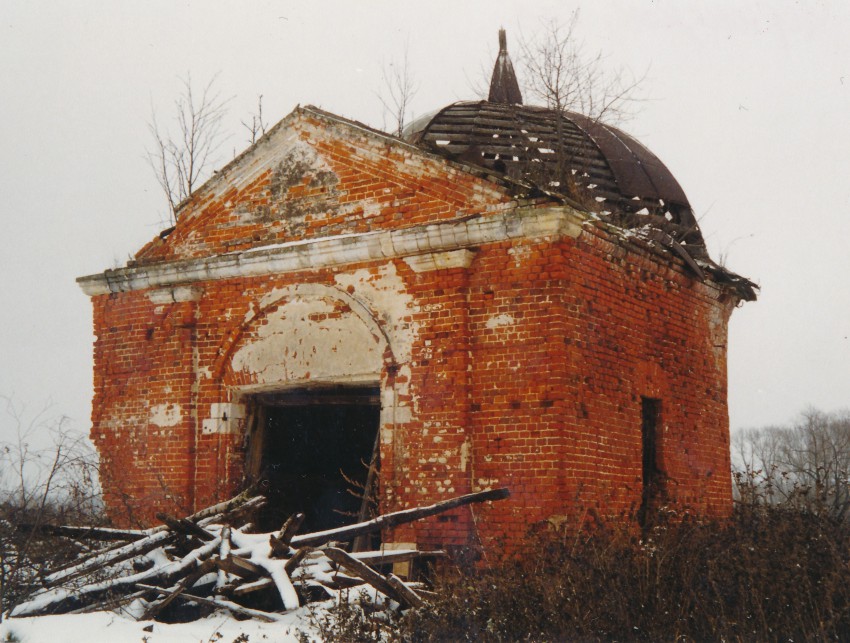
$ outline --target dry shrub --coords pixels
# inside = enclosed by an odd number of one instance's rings
[[[828,518],[783,507],[740,507],[726,524],[662,519],[640,537],[624,527],[609,528],[570,539],[551,535],[531,541],[523,552],[488,570],[447,569],[435,581],[440,597],[432,607],[406,614],[399,637],[409,641],[493,641],[766,640],[850,639],[850,572],[847,565],[850,542],[849,528]]]

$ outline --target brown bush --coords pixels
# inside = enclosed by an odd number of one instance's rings
[[[570,538],[549,536],[534,540],[521,555],[488,570],[453,569],[442,572],[435,583],[440,596],[431,607],[406,614],[397,637],[410,641],[496,641],[765,640],[850,640],[850,571],[847,564],[850,547],[850,532],[841,522],[783,507],[741,507],[727,524],[686,521],[661,521],[640,537],[621,527]]]

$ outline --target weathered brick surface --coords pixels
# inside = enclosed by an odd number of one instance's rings
[[[101,453],[108,506],[117,520],[146,522],[160,508],[191,510],[239,489],[244,477],[246,420],[233,412],[226,420],[218,405],[244,401],[250,393],[311,382],[369,381],[381,389],[381,487],[384,510],[409,507],[484,488],[508,486],[511,500],[461,510],[386,534],[395,541],[444,546],[517,539],[548,522],[578,524],[586,515],[631,516],[641,502],[641,396],[662,400],[658,451],[666,502],[675,508],[715,516],[727,514],[731,505],[726,384],[726,322],[737,300],[714,284],[696,282],[676,259],[633,239],[624,239],[589,218],[578,233],[492,239],[423,267],[407,257],[382,258],[327,267],[217,279],[198,278],[181,290],[147,288],[93,296],[95,333],[95,392],[92,435]],[[414,226],[436,221],[493,215],[519,207],[508,187],[357,127],[306,110],[289,117],[253,152],[235,161],[185,207],[175,232],[144,247],[137,257],[141,267],[211,256],[267,244]]]

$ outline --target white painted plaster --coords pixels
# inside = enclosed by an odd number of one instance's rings
[[[413,297],[406,290],[405,283],[398,274],[394,263],[388,262],[378,268],[376,273],[363,269],[352,272],[338,273],[334,279],[343,291],[353,287],[353,296],[367,305],[370,310],[377,312],[390,339],[390,343],[397,363],[405,363],[411,360],[412,347],[418,332],[418,323],[405,320],[412,317],[416,312]]]
[[[364,323],[362,319],[341,302],[328,299],[295,297],[286,301],[263,317],[264,323],[258,327],[256,339],[240,348],[232,358],[232,369],[252,374],[258,384],[371,374],[378,377],[383,367],[383,348],[380,341]]]
[[[515,319],[511,315],[505,314],[500,314],[498,315],[494,315],[488,318],[485,325],[489,329],[494,329],[515,324]]]
[[[160,404],[151,406],[149,410],[149,423],[159,427],[171,427],[176,426],[182,421],[182,410],[179,404],[174,403],[172,404]]]
[[[440,269],[461,268],[468,268],[476,254],[470,250],[459,250],[446,252],[428,253],[404,258],[405,263],[409,265],[414,272],[421,273]]]
[[[192,301],[198,301],[203,293],[201,288],[189,286],[176,286],[169,288],[162,288],[150,291],[146,295],[151,302],[158,305],[163,305],[173,303]]]

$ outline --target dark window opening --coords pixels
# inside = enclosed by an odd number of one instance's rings
[[[661,401],[653,398],[641,397],[641,410],[642,470],[642,499],[638,516],[641,526],[646,526],[651,511],[656,508],[656,502],[662,493],[663,479],[658,460],[659,442],[658,430],[660,425]]]
[[[258,518],[257,527],[263,531],[277,530],[290,515],[300,512],[306,514],[300,533],[335,528],[368,517],[365,507],[374,500],[374,492],[363,502],[370,466],[377,468],[380,407],[378,387],[334,387],[262,394],[254,397],[254,423],[247,461],[249,475],[259,481],[268,501]]]

